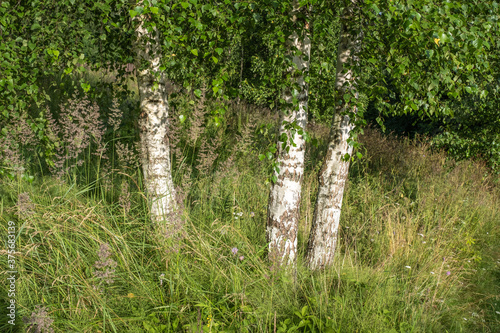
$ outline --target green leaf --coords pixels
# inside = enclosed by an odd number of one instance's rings
[[[271,160],[273,156],[273,154],[272,153],[268,151],[267,153],[266,151],[266,155],[269,160]]]
[[[145,9],[141,6],[136,6],[134,9],[138,14],[142,14],[144,10]]]
[[[258,158],[262,161],[265,159],[265,155],[263,154],[259,154]]]
[[[181,114],[180,116],[179,114],[179,118],[181,122],[182,125],[185,121],[186,119],[186,116]]]
[[[149,8],[152,13],[154,14],[158,14],[159,8],[157,7],[151,7]]]
[[[201,97],[202,93],[200,89],[196,89],[194,92],[195,96],[199,98]]]
[[[215,64],[219,63],[218,62],[218,59],[214,56],[212,56],[212,59]]]
[[[308,312],[309,307],[307,305],[303,307],[301,311],[302,317],[303,318],[305,317]]]
[[[193,54],[196,56],[198,56],[198,50],[196,49],[192,49],[191,52]]]
[[[82,89],[86,92],[88,92],[90,89],[90,84],[89,84],[82,82],[81,85]]]
[[[216,48],[215,50],[220,56],[222,54],[223,50],[222,48]]]
[[[129,10],[129,15],[130,13],[131,18],[133,18],[138,15],[138,14],[139,13],[134,10]]]
[[[180,3],[183,8],[185,9],[191,6],[189,3],[185,2],[182,2]]]
[[[376,4],[374,3],[370,5],[370,7],[375,13],[375,14],[379,15],[377,14],[381,11],[380,10]]]

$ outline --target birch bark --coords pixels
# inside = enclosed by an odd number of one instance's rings
[[[282,149],[282,142],[278,142],[278,165],[281,173],[275,173],[277,180],[272,186],[269,198],[268,207],[267,238],[269,245],[269,260],[278,265],[286,264],[294,266],[297,255],[297,239],[301,193],[301,188],[304,170],[305,140],[302,135],[295,133],[293,137],[294,146],[290,146],[288,151]],[[305,130],[307,122],[307,109],[308,87],[304,79],[304,72],[309,69],[309,60],[311,44],[306,25],[303,36],[299,36],[295,31],[290,37],[289,43],[302,52],[302,56],[293,56],[293,62],[302,73],[292,80],[300,86],[295,96],[298,100],[298,109],[291,110],[282,119],[279,134],[286,133],[289,138],[290,134],[285,127],[285,122],[292,123],[294,122]],[[292,103],[293,98],[291,90],[284,93],[284,98],[287,103]],[[298,9],[298,4],[294,0],[294,10]],[[290,67],[290,71],[295,70]]]
[[[170,150],[168,138],[168,107],[166,82],[160,71],[161,49],[157,30],[150,31],[145,27],[143,15],[136,29],[136,42],[134,46],[136,57],[136,74],[139,93],[141,114],[139,119],[141,152],[141,159],[146,190],[150,201],[150,210],[152,221],[155,224],[169,225],[165,218],[175,210],[175,195],[171,172],[170,157]],[[145,63],[149,64],[145,67],[141,65]]]
[[[351,106],[356,113],[356,107],[344,104],[337,107],[336,114],[333,120],[327,152],[321,169],[319,173],[319,186],[306,255],[306,262],[310,269],[321,269],[333,263],[338,233],[344,189],[348,174],[349,161],[343,161],[343,156],[352,154],[352,146],[348,145],[347,140],[354,126],[348,116],[341,113]],[[351,0],[352,8],[347,8],[344,12],[338,51],[336,74],[336,88],[338,99],[342,97],[348,88],[354,88],[354,77],[351,69],[344,68],[347,63],[354,65],[356,60],[355,54],[358,50],[361,40],[361,33],[354,35],[349,28],[352,23],[354,7],[360,0]]]

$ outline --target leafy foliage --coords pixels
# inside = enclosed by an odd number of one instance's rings
[[[460,101],[465,93],[470,93],[483,100],[488,93],[485,89],[494,81],[492,60],[489,54],[492,44],[496,42],[498,6],[494,3],[478,2],[416,1],[410,0],[396,3],[388,2],[366,1],[366,10],[362,13],[375,22],[367,26],[363,41],[364,49],[361,53],[362,63],[361,67],[372,79],[366,86],[367,95],[377,99],[377,105],[388,111],[399,113],[414,113],[420,116],[451,115],[452,111],[448,101],[453,100]],[[393,89],[389,90],[388,83]]]
[[[375,110],[375,120],[384,128],[384,118],[406,115],[411,115],[400,119],[404,122],[421,123],[420,132],[433,135],[440,133],[434,140],[435,146],[446,148],[456,158],[483,157],[494,170],[498,168],[498,151],[496,145],[499,133],[496,124],[498,104],[498,33],[499,29],[498,20],[499,9],[497,1],[401,1],[397,3],[371,0],[364,3],[362,14],[371,23],[364,26],[363,50],[360,54],[361,65],[359,69],[361,91],[370,99],[370,110]],[[398,127],[407,127],[407,124],[401,123]],[[393,126],[390,130],[401,129]]]

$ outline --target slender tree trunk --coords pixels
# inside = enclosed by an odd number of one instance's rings
[[[282,149],[282,142],[278,142],[278,162],[280,173],[275,173],[277,180],[272,186],[269,198],[268,207],[267,238],[269,245],[269,255],[270,261],[278,265],[285,264],[294,265],[297,257],[297,239],[301,193],[301,188],[304,170],[305,140],[302,135],[295,133],[293,137],[294,146],[288,146],[288,151]],[[297,92],[298,110],[292,110],[281,119],[289,123],[294,122],[305,130],[307,122],[307,103],[308,93],[307,86],[303,74],[294,79],[301,89]],[[302,56],[293,56],[293,63],[302,71],[307,71],[309,67],[309,60],[311,44],[306,29],[302,37],[295,33],[290,37],[290,44],[302,52]],[[283,96],[287,103],[292,103],[292,91],[286,91]],[[283,121],[280,127],[280,136],[284,133],[291,135],[285,128]],[[298,8],[297,2],[294,2],[294,9]]]
[[[347,141],[353,128],[353,124],[348,116],[341,113],[351,106],[356,113],[356,107],[344,104],[337,107],[336,114],[333,121],[326,155],[321,169],[319,173],[319,186],[305,261],[311,269],[321,269],[333,263],[338,233],[344,189],[348,174],[349,160],[344,162],[343,157],[347,154],[352,155],[352,146],[348,145]],[[355,61],[355,54],[360,44],[361,33],[354,35],[348,27],[353,21],[353,7],[345,9],[338,51],[336,75],[336,83],[337,97],[341,99],[349,85],[352,89],[355,83],[351,69],[344,70],[344,66],[349,63],[353,65]],[[354,7],[359,0],[351,0]]]
[[[136,72],[140,101],[141,112],[139,121],[141,150],[141,159],[146,190],[150,201],[150,212],[153,223],[169,225],[165,218],[175,210],[175,195],[171,172],[170,155],[170,150],[168,138],[168,108],[166,82],[160,71],[161,48],[157,31],[149,32],[144,25],[144,17],[142,16],[136,30],[136,42],[134,46],[136,54]],[[145,68],[144,63],[148,64]]]

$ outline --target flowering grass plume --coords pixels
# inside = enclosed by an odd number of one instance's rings
[[[23,111],[18,117],[14,117],[8,124],[0,124],[0,126],[4,135],[0,135],[0,164],[13,170],[17,175],[21,175],[23,173],[26,162],[30,160],[29,155],[32,155],[38,142],[35,134],[30,125],[27,113]]]
[[[220,135],[212,139],[207,139],[203,140],[199,151],[197,168],[199,172],[207,176],[212,169],[219,155],[216,151],[220,148],[221,142]]]
[[[111,106],[108,120],[108,124],[112,127],[114,132],[117,132],[122,122],[123,113],[120,109],[118,100],[115,96],[112,101],[112,106]]]
[[[130,147],[129,144],[117,141],[115,145],[116,152],[118,156],[118,160],[122,167],[129,167],[133,169],[138,169],[140,164],[139,162],[138,153],[139,149],[134,149],[134,147]]]
[[[55,332],[51,326],[54,320],[49,317],[46,307],[44,307],[37,305],[29,318],[23,317],[24,324],[28,325],[26,332],[44,333]]]
[[[55,149],[54,163],[51,169],[59,177],[76,166],[81,166],[86,160],[80,155],[93,144],[96,148],[92,154],[106,159],[103,139],[105,131],[104,125],[100,119],[100,107],[94,102],[92,104],[86,96],[80,97],[75,94],[69,101],[67,105],[61,105],[61,109],[58,121],[55,121],[52,117],[49,110],[47,110],[48,128],[52,138],[57,141],[58,144]]]
[[[34,214],[35,206],[27,192],[23,192],[18,195],[18,201],[16,206],[17,208],[17,215],[21,218],[25,218]]]
[[[128,191],[129,186],[128,182],[124,180],[122,183],[121,188],[121,193],[119,197],[119,204],[122,209],[123,209],[125,214],[129,212],[131,207],[130,194],[129,189]]]
[[[94,267],[98,270],[94,271],[94,275],[103,282],[110,284],[114,282],[113,278],[115,277],[115,269],[117,265],[117,262],[110,258],[109,258],[112,254],[109,245],[106,243],[103,244],[102,243],[98,252],[99,260],[95,262]]]

